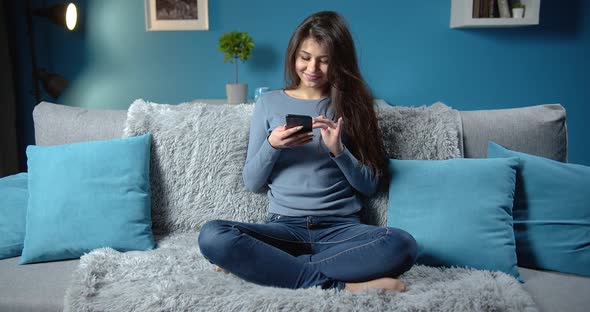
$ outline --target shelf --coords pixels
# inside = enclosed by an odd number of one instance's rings
[[[451,15],[450,28],[489,28],[512,27],[539,25],[540,0],[521,0],[520,2],[525,5],[525,14],[524,18],[472,18],[473,6],[473,0],[451,0]]]

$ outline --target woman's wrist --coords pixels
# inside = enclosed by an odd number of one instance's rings
[[[337,147],[330,149],[329,150],[333,157],[337,157],[341,155],[344,151],[344,147],[343,144],[339,144]]]
[[[272,148],[276,149],[278,148],[274,146],[271,141],[271,136],[270,133],[267,137],[267,141]]]

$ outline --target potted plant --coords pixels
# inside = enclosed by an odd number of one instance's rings
[[[255,45],[253,39],[245,32],[231,31],[233,32],[225,33],[220,37],[218,44],[219,44],[219,51],[224,52],[224,62],[235,63],[235,78],[234,83],[230,83],[226,84],[226,89],[228,101],[229,104],[244,103],[247,101],[248,88],[247,84],[242,83],[238,83],[238,60],[244,62],[251,56],[251,52]]]
[[[524,16],[525,5],[519,2],[512,4],[512,14],[513,18],[523,18]]]

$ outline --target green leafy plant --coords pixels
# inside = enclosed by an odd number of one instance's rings
[[[523,8],[524,10],[525,6],[525,5],[519,2],[515,3],[512,6],[512,8]]]
[[[238,83],[238,59],[244,62],[251,56],[251,52],[255,45],[253,39],[249,36],[247,32],[231,31],[233,32],[225,33],[220,37],[218,44],[219,44],[219,51],[224,52],[224,62],[235,63],[235,83]]]

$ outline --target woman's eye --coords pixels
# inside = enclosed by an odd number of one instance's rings
[[[307,57],[301,57],[303,60],[308,61],[311,59]]]

